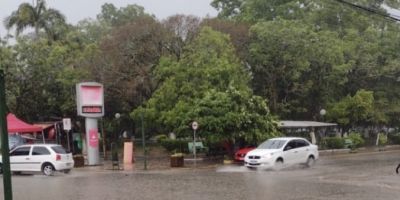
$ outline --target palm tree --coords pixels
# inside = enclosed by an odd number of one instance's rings
[[[57,10],[49,8],[50,9],[46,8],[46,4],[45,0],[36,0],[36,5],[32,5],[28,3],[23,3],[19,6],[17,10],[12,12],[10,16],[5,18],[4,21],[5,26],[8,30],[15,26],[16,28],[16,37],[24,30],[29,27],[33,27],[35,31],[35,38],[38,38],[40,29],[44,29],[49,38],[49,39],[53,39],[55,34],[53,30],[55,26],[61,24],[65,24],[65,19],[64,15]]]

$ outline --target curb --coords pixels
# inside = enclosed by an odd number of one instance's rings
[[[364,153],[377,152],[393,150],[400,150],[400,145],[388,145],[384,147],[377,147],[377,146],[366,148],[365,147],[359,148],[354,152],[350,149],[339,149],[321,150],[319,151],[319,155],[322,156],[338,155],[342,154],[357,153]]]

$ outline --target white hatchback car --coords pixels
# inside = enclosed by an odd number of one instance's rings
[[[71,153],[67,153],[65,149],[61,146],[56,144],[32,144],[28,145],[22,145],[15,148],[10,152],[10,167],[12,172],[37,172],[42,171],[44,175],[48,176],[53,175],[54,171],[62,171],[65,173],[69,173],[74,166],[74,161]],[[0,154],[0,173],[2,173],[2,158]]]
[[[285,166],[299,164],[305,164],[309,167],[312,166],[319,157],[318,146],[312,144],[304,138],[294,137],[283,137],[277,138],[270,139],[266,141],[261,144],[255,149],[247,153],[244,161],[245,166],[249,168],[268,168],[279,169]]]

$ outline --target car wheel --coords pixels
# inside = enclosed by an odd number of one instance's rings
[[[311,167],[315,164],[315,160],[313,156],[309,156],[307,160],[306,165],[307,167]]]
[[[54,168],[51,164],[47,163],[43,165],[42,170],[43,174],[47,176],[52,176],[54,172]]]
[[[277,171],[281,170],[283,167],[283,160],[282,159],[278,159],[278,161],[277,159],[274,165],[274,168],[273,169]]]
[[[65,174],[69,174],[71,171],[71,169],[67,169],[63,171]]]

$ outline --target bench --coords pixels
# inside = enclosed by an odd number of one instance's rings
[[[205,148],[202,142],[196,142],[195,144],[196,152],[200,152],[204,153],[208,151],[208,149],[206,146]],[[188,142],[188,149],[190,153],[193,153],[193,142]]]
[[[353,143],[351,139],[345,139],[345,148],[352,148],[353,147]]]

